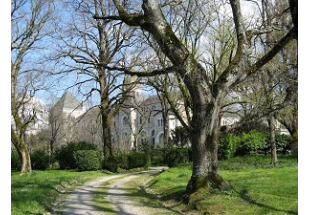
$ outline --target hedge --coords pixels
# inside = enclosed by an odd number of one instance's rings
[[[74,157],[77,167],[78,171],[84,171],[97,170],[102,168],[103,157],[103,153],[101,151],[95,150],[79,150],[74,152]]]

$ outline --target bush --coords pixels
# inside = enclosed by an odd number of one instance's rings
[[[109,156],[105,161],[104,164],[104,168],[112,172],[119,172],[119,163],[118,158],[113,156]]]
[[[131,169],[141,167],[147,168],[150,167],[151,163],[151,160],[149,155],[141,153],[137,153],[135,152],[128,155],[128,165],[129,169]]]
[[[266,137],[263,133],[253,130],[252,130],[248,133],[242,133],[240,137],[240,141],[237,146],[236,153],[235,151],[235,156],[253,155],[258,154],[263,154],[263,151],[265,151],[266,145]]]
[[[163,155],[153,155],[151,158],[151,162],[152,166],[160,166],[165,165],[164,159]]]
[[[21,160],[19,155],[17,151],[15,150],[11,150],[11,170],[15,171],[20,170],[21,166]]]
[[[42,149],[38,149],[33,152],[32,152],[30,156],[31,156],[31,165],[33,170],[46,170],[49,166],[52,160],[52,157],[47,153],[43,150]]]
[[[60,168],[61,169],[73,169],[77,168],[77,166],[74,157],[74,152],[78,151],[79,150],[98,150],[97,146],[95,145],[84,142],[71,142],[67,144],[66,144],[55,150],[55,159],[58,160]]]
[[[189,150],[186,148],[172,148],[166,153],[165,158],[165,162],[167,163],[168,167],[173,167],[179,164],[185,163],[189,162]]]
[[[281,134],[277,134],[275,135],[277,151],[283,154],[287,153],[291,148],[291,146],[287,144],[290,143],[292,141],[292,137],[289,135]]]
[[[228,159],[234,156],[235,153],[240,142],[240,137],[239,137],[236,135],[229,133],[219,139],[218,154],[219,159]]]
[[[102,168],[103,154],[101,151],[95,150],[79,150],[74,152],[74,156],[78,171],[84,171],[97,170]]]
[[[119,155],[117,158],[118,164],[120,168],[125,169],[129,169],[128,158],[128,156],[126,155]]]

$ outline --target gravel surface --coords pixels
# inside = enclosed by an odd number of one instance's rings
[[[75,189],[69,196],[65,201],[61,210],[64,214],[69,215],[96,215],[105,214],[104,211],[96,209],[93,205],[93,194],[97,187],[98,187],[103,183],[113,179],[113,183],[110,183],[108,191],[106,197],[108,201],[112,204],[117,214],[126,215],[136,215],[157,214],[152,212],[146,206],[142,206],[136,203],[133,203],[129,198],[125,188],[124,189],[124,184],[136,178],[143,174],[154,174],[162,171],[165,167],[158,167],[158,168],[151,170],[136,173],[124,174],[108,176],[94,180],[83,185]],[[121,178],[118,181],[117,178]]]

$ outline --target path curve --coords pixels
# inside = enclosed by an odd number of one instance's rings
[[[107,196],[108,201],[113,205],[116,210],[118,214],[145,214],[139,207],[131,202],[126,196],[126,195],[122,189],[115,189],[120,187],[125,183],[142,174],[155,174],[161,171],[167,167],[157,167],[150,170],[134,173],[122,174],[110,176],[106,176],[89,182],[73,190],[69,197],[65,201],[64,205],[61,210],[63,212],[67,215],[97,215],[104,214],[104,211],[96,209],[93,205],[93,194],[97,188],[103,183],[108,181],[126,176],[129,176],[118,180],[117,180],[111,184]]]

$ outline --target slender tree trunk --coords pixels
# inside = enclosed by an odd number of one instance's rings
[[[32,172],[31,163],[30,155],[27,149],[27,147],[23,146],[26,144],[21,144],[20,150],[21,160],[21,174],[28,173]]]
[[[274,113],[271,113],[269,116],[269,131],[270,137],[271,153],[271,162],[274,166],[278,162],[277,155],[277,151],[275,137],[275,120]]]
[[[113,152],[111,131],[111,127],[110,118],[109,114],[102,111],[101,114],[102,120],[103,138],[103,145],[104,143],[103,149],[104,151],[104,155],[105,161],[108,157],[113,156]]]

